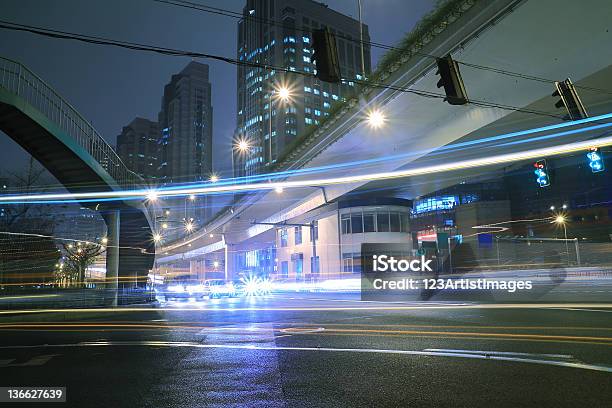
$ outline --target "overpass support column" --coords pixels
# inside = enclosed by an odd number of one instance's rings
[[[106,250],[106,283],[105,287],[106,304],[109,306],[117,306],[118,296],[118,281],[119,259],[119,248],[120,242],[119,238],[120,228],[120,210],[111,210],[102,214],[107,226],[107,241],[108,239]]]
[[[237,272],[235,267],[236,265],[235,259],[236,253],[235,255],[234,245],[226,243],[225,250],[225,270],[224,268],[225,274],[225,280],[231,280],[237,278]]]

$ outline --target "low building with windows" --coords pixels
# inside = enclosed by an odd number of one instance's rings
[[[272,276],[277,280],[304,281],[316,281],[320,279],[341,278],[354,276],[358,277],[361,270],[361,243],[404,243],[412,249],[412,242],[409,226],[410,213],[412,202],[406,199],[373,197],[365,199],[344,199],[324,206],[306,215],[303,219],[292,221],[276,230],[276,265]]]

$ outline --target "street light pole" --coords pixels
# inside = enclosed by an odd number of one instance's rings
[[[364,51],[363,33],[362,12],[362,1],[358,0],[358,6],[359,26],[360,40],[361,60],[362,74],[363,78],[361,79],[365,80],[366,78],[365,66]]]
[[[566,253],[567,261],[568,265],[570,264],[569,249],[567,234],[566,224],[567,223],[563,222],[564,236],[565,241]]]
[[[269,143],[269,153],[268,162],[270,166],[272,163],[272,107],[274,90],[271,90],[269,94],[269,99],[268,103],[269,107],[269,131],[268,135]]]

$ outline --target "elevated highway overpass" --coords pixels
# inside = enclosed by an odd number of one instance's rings
[[[607,3],[601,0],[587,8],[572,1],[465,1],[428,31],[387,70],[377,78],[387,86],[366,88],[357,100],[350,101],[336,117],[326,123],[285,161],[278,170],[304,170],[286,176],[287,182],[322,177],[308,174],[308,170],[331,167],[328,173],[335,177],[350,176],[418,167],[427,164],[480,157],[484,154],[501,154],[551,146],[561,142],[587,140],[599,136],[597,131],[570,134],[566,136],[533,140],[526,134],[515,137],[512,144],[483,143],[461,150],[444,148],[459,143],[468,143],[519,130],[564,123],[563,112],[554,108],[553,81],[570,77],[579,85],[606,88],[611,74],[609,52],[610,37],[607,18],[598,12]],[[165,244],[157,261],[163,264],[203,257],[208,253],[239,246],[255,247],[272,239],[273,225],[252,225],[252,220],[274,223],[286,222],[352,191],[392,185],[395,181],[380,183],[361,182],[287,189],[282,194],[282,199],[271,189],[244,196],[199,232],[179,241]],[[416,90],[439,93],[434,57],[449,54],[462,63],[461,70],[471,103],[463,106],[451,106],[436,98],[425,97],[405,90]],[[416,197],[444,187],[444,179],[434,175],[401,180],[402,184],[413,185],[411,196]],[[610,94],[581,92],[585,104],[594,114],[610,112]],[[371,130],[364,120],[365,113],[374,109],[382,110],[386,118],[385,127]],[[494,70],[475,68],[474,65],[521,73],[521,76],[500,74]],[[456,172],[453,176],[444,178],[448,184],[468,173]],[[346,163],[369,162],[358,166],[342,166]],[[526,79],[525,75],[550,80],[546,81]]]

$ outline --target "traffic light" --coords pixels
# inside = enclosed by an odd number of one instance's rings
[[[333,83],[337,83],[341,81],[340,72],[340,67],[336,42],[335,37],[328,28],[313,31],[313,58],[316,68],[316,77],[323,81]]]
[[[468,103],[467,95],[457,62],[453,60],[451,56],[448,55],[442,58],[437,58],[438,74],[440,75],[440,79],[437,84],[437,88],[444,87],[446,95],[445,101],[452,105],[462,105]]]
[[[587,157],[589,161],[589,166],[594,174],[605,170],[605,168],[603,156],[599,148],[591,148],[589,153],[587,153]]]
[[[550,185],[550,178],[546,162],[546,160],[540,160],[533,164],[535,168],[534,173],[536,176],[536,180],[540,188],[541,187],[546,187]]]
[[[560,100],[554,106],[558,108],[565,107],[568,113],[569,119],[574,120],[584,119],[588,117],[586,110],[579,97],[571,80],[568,77],[565,81],[555,82],[556,91],[551,96],[559,96]]]

